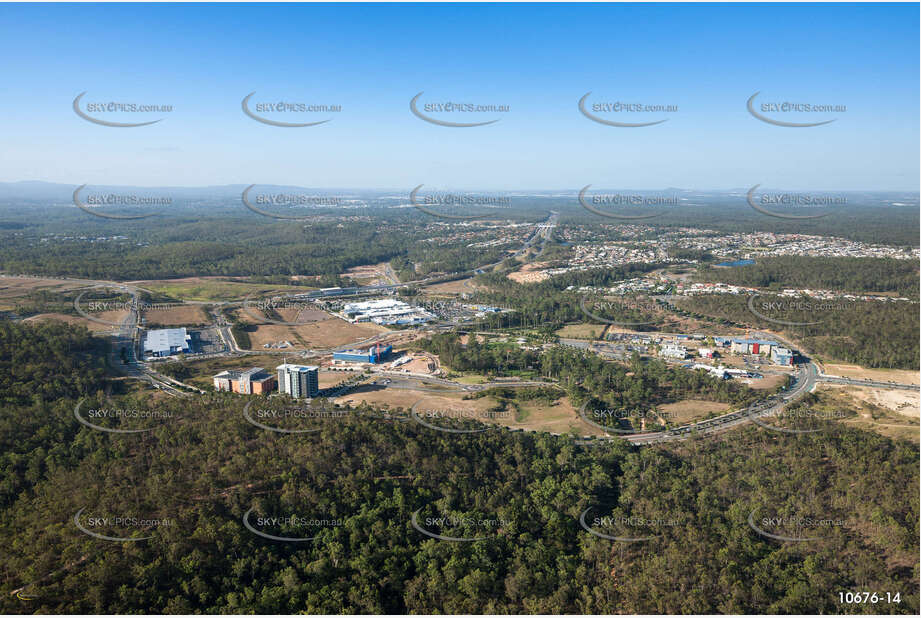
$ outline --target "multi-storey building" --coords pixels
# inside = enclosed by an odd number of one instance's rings
[[[320,367],[291,364],[286,362],[276,368],[278,373],[278,384],[279,392],[287,394],[294,398],[311,398],[316,396],[319,391],[318,372]]]

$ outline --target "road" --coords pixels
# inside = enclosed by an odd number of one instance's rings
[[[178,386],[187,386],[155,371],[148,364],[138,361],[138,353],[140,349],[140,337],[139,314],[136,308],[140,302],[137,288],[126,285],[103,283],[104,287],[115,287],[130,294],[133,299],[128,313],[119,326],[114,338],[110,359],[112,367],[122,371],[129,376],[149,383],[156,388],[172,395],[179,396],[188,396],[187,391],[179,390]]]
[[[818,368],[814,363],[809,362],[797,370],[792,388],[786,392],[758,402],[747,408],[710,419],[659,432],[624,436],[624,438],[634,444],[645,445],[686,439],[696,435],[707,434],[725,430],[751,421],[752,419],[776,414],[814,388],[818,377]]]
[[[381,284],[351,288],[346,288],[350,292],[340,296],[346,296],[378,293],[408,287],[423,287],[461,278],[473,276],[499,266],[505,259],[494,263],[483,265],[473,269],[451,273],[403,283]],[[535,231],[511,257],[516,258],[524,254],[540,240],[542,247],[552,236],[552,232],[558,221],[559,213],[551,211],[545,220],[537,224]],[[312,299],[330,297],[328,293],[319,290],[293,296],[293,298]],[[388,264],[385,269],[385,275],[393,280],[397,278]]]

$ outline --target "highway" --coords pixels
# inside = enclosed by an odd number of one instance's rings
[[[645,445],[686,439],[695,435],[713,433],[731,428],[761,417],[774,415],[815,387],[818,376],[818,368],[814,363],[810,362],[797,370],[792,388],[786,392],[756,403],[744,409],[713,418],[664,431],[623,436],[633,444]]]

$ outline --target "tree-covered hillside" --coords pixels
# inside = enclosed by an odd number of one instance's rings
[[[620,441],[576,442],[571,437],[497,429],[461,434],[433,430],[398,412],[393,419],[365,406],[347,415],[290,420],[317,433],[281,434],[255,426],[244,419],[245,398],[224,393],[183,399],[124,394],[107,399],[93,376],[102,354],[95,351],[78,370],[90,376],[56,400],[20,396],[40,387],[42,371],[14,371],[4,386],[4,447],[16,454],[3,460],[3,478],[15,481],[0,510],[0,610],[9,613],[227,613],[555,613],[918,613],[918,448],[831,422],[810,434],[786,434],[752,426],[723,435],[661,447],[634,447]],[[49,349],[94,349],[85,332],[5,324],[0,358],[20,366],[40,366]],[[162,420],[98,420],[113,427],[142,426],[152,431],[121,435],[92,429],[75,420],[72,407],[82,398],[84,411],[108,406],[157,412]],[[840,606],[838,591],[900,592],[899,605]],[[754,530],[793,534],[782,521],[832,522],[807,528],[808,541],[778,541]],[[80,532],[73,519],[78,512],[83,528],[102,535],[146,540],[108,541]],[[249,531],[243,520],[249,511],[248,525],[267,534],[311,541],[274,541]],[[250,412],[282,405],[280,400],[253,398]],[[579,524],[583,513],[588,528],[605,535],[644,540],[613,540],[592,534]],[[115,525],[113,517],[144,519],[139,524]],[[442,541],[418,530],[439,535],[478,541]],[[295,516],[285,525],[272,519]]]

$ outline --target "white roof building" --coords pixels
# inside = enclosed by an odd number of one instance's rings
[[[191,337],[187,332],[186,328],[183,328],[151,330],[146,333],[143,344],[143,350],[145,355],[150,356],[166,356],[179,353],[189,352],[190,348],[189,344]]]

